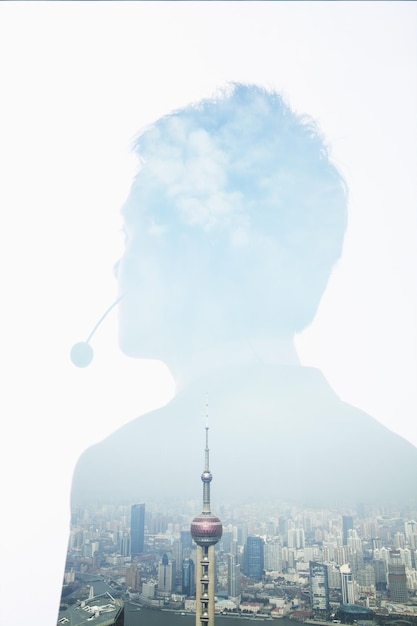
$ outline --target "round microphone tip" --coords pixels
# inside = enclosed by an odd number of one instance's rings
[[[85,342],[79,342],[74,345],[71,350],[70,355],[71,360],[76,367],[82,368],[87,367],[91,362],[93,358],[94,353],[92,348],[89,343]]]

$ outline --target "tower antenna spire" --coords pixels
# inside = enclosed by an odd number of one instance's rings
[[[209,428],[208,421],[208,395],[206,395],[206,405],[205,426],[205,471],[209,471],[209,454],[208,435]]]

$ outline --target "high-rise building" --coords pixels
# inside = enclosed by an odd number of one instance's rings
[[[182,546],[183,550],[187,548],[192,548],[193,543],[192,542],[192,537],[189,529],[185,530],[181,530],[180,535],[180,539]]]
[[[238,604],[240,603],[241,590],[240,589],[240,566],[236,554],[232,553],[228,555],[228,575],[227,580],[228,598]]]
[[[230,531],[226,531],[228,532],[223,532],[223,533],[220,545],[221,550],[226,553],[231,553],[232,551],[233,533]]]
[[[372,562],[375,574],[375,583],[377,591],[385,591],[387,584],[387,564],[385,560],[379,559],[374,558]]]
[[[239,547],[240,546],[244,546],[246,543],[247,538],[248,534],[248,531],[246,526],[239,526],[238,529],[238,535],[237,539]]]
[[[182,593],[189,597],[194,595],[196,590],[195,569],[194,561],[190,558],[186,558],[183,562],[182,567]]]
[[[413,520],[410,520],[405,522],[405,534],[408,543],[413,550],[417,549],[417,522]]]
[[[326,564],[312,561],[310,561],[310,582],[311,604],[313,612],[318,613],[327,613],[329,610],[329,595],[328,572],[328,568]]]
[[[350,554],[349,559],[349,564],[354,578],[356,581],[357,573],[357,572],[364,568],[364,560],[363,556],[362,547],[360,551],[354,551]]]
[[[328,584],[330,589],[341,589],[341,576],[339,568],[333,563],[326,563],[327,570]]]
[[[358,584],[364,592],[371,591],[375,586],[375,571],[373,565],[369,563],[365,563],[362,568],[358,570],[355,577]]]
[[[142,593],[145,598],[150,599],[151,599],[155,598],[156,584],[154,581],[147,581],[149,582],[144,582],[142,586]]]
[[[394,535],[393,542],[394,548],[399,549],[404,549],[406,544],[406,538],[404,533],[400,532],[396,532]]]
[[[169,559],[167,554],[164,553],[161,561],[158,567],[158,592],[165,593],[169,594],[173,592],[175,584],[175,579],[176,573],[175,562],[173,559]]]
[[[270,571],[282,572],[282,549],[279,540],[273,539],[267,542],[264,546],[264,564],[265,570]]]
[[[249,578],[256,580],[261,580],[264,572],[264,543],[262,538],[257,536],[248,536],[244,551],[244,574]]]
[[[131,555],[131,541],[130,534],[126,531],[124,531],[121,535],[119,539],[119,551],[122,556],[126,557]]]
[[[412,551],[410,549],[406,548],[404,550],[400,549],[400,555],[402,563],[404,563],[406,570],[408,569],[412,569],[413,567]]]
[[[342,604],[354,604],[355,600],[354,583],[352,573],[348,564],[344,564],[340,566],[341,582],[342,600]]]
[[[171,545],[172,557],[175,562],[177,569],[177,563],[178,565],[178,570],[176,574],[181,575],[181,571],[183,559],[184,558],[183,553],[183,549],[182,544],[180,540],[173,540]],[[188,557],[189,555],[190,554],[185,555]]]
[[[196,626],[214,626],[215,616],[215,545],[222,537],[222,524],[219,518],[211,513],[210,506],[210,484],[212,480],[212,475],[209,468],[208,427],[206,423],[205,466],[201,478],[203,485],[203,509],[201,514],[194,518],[191,524],[191,534],[197,546],[196,583]]]
[[[181,588],[184,586],[183,575],[183,567],[184,561],[187,561],[190,557],[193,544],[191,534],[189,529],[185,530],[180,530],[180,537],[179,541],[174,541],[172,545],[173,558],[175,559],[176,564],[178,564],[177,572],[178,580],[177,582],[181,584]],[[192,593],[188,593],[185,595],[193,595]],[[187,589],[189,589],[189,584],[187,584]]]
[[[391,601],[400,603],[404,603],[408,601],[407,581],[405,564],[402,562],[400,550],[390,550],[390,559],[388,565],[388,582],[390,597]]]
[[[349,515],[344,515],[342,518],[342,527],[343,541],[343,545],[348,545],[348,541],[349,533],[350,530],[353,530],[353,517]]]
[[[352,554],[352,550],[351,546],[336,546],[335,549],[334,554],[334,558],[335,562],[339,565],[342,565],[348,562],[350,562],[350,558]]]
[[[382,547],[382,542],[381,538],[377,537],[373,537],[375,538],[372,538],[372,548],[373,552],[376,550],[380,550]]]
[[[137,563],[133,561],[127,571],[126,576],[126,584],[128,588],[138,591],[140,586],[141,579],[140,574]]]
[[[292,528],[287,531],[287,544],[289,548],[293,548],[302,549],[305,547],[305,534],[303,528]]]
[[[144,541],[145,519],[145,504],[134,504],[131,508],[131,525],[130,529],[131,541],[131,553],[132,557],[138,556],[144,552]]]

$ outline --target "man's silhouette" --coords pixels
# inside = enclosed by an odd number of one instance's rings
[[[210,406],[212,464],[216,479],[216,496],[230,500],[288,500],[307,505],[364,502],[404,504],[410,499],[417,470],[417,449],[364,413],[340,401],[317,369],[300,367],[293,343],[294,335],[312,322],[333,266],[341,254],[346,220],[346,190],[342,177],[331,162],[323,139],[312,120],[294,113],[277,94],[254,86],[232,85],[217,97],[164,116],[139,136],[135,145],[141,165],[123,210],[127,249],[117,268],[120,287],[120,347],[129,356],[165,360],[178,382],[178,395],[167,406],[135,420],[83,454],[76,469],[73,485],[73,504],[89,499],[112,500],[155,499],[169,495],[185,497],[199,492],[195,476],[201,465],[201,427],[207,393]]]

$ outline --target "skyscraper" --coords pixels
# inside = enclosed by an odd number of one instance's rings
[[[161,561],[158,568],[158,591],[164,593],[170,594],[174,589],[176,572],[175,562],[173,559],[169,559],[167,554],[164,553]]]
[[[352,573],[348,564],[344,564],[340,566],[341,581],[342,599],[342,604],[354,604],[355,602],[354,583]]]
[[[138,591],[140,586],[140,572],[138,568],[138,564],[134,561],[130,566],[126,573],[126,584],[128,588]]]
[[[183,560],[182,569],[182,593],[188,596],[194,596],[196,588],[195,573],[195,566],[193,561],[190,557]]]
[[[349,530],[353,530],[353,517],[349,515],[344,515],[342,518],[342,523],[343,541],[343,545],[348,545]]]
[[[131,555],[131,539],[130,534],[126,531],[124,531],[119,540],[119,550],[121,555],[126,557]]]
[[[408,601],[407,581],[405,564],[401,561],[401,554],[400,550],[390,550],[390,559],[388,565],[388,582],[390,598],[393,602],[404,603]]]
[[[138,556],[138,555],[143,553],[144,549],[144,540],[145,518],[145,504],[134,504],[131,508],[131,526],[130,530],[131,540],[131,553],[132,557]]]
[[[247,577],[256,580],[261,580],[264,572],[264,543],[261,537],[255,536],[248,536],[244,551],[244,572]]]
[[[279,540],[277,538],[268,541],[264,546],[264,566],[265,570],[270,571],[282,572],[282,549]]]
[[[205,467],[201,477],[203,484],[203,512],[191,522],[191,534],[197,546],[196,583],[196,626],[214,626],[215,614],[215,545],[220,539],[222,535],[222,524],[219,518],[211,513],[210,506],[210,486],[212,475],[209,469],[208,426],[206,422]]]
[[[295,528],[287,530],[287,544],[289,548],[293,548],[302,549],[305,547],[305,534],[303,528]]]
[[[375,574],[375,583],[377,591],[385,591],[387,584],[387,565],[386,561],[382,559],[378,559],[374,558],[372,562]]]
[[[237,555],[232,553],[228,555],[228,576],[227,580],[228,596],[229,599],[237,603],[241,602],[240,601],[240,597],[241,593],[240,588],[240,566],[238,562]]]
[[[310,581],[311,601],[312,611],[320,613],[326,613],[329,609],[329,595],[328,572],[327,564],[310,561]]]
[[[192,537],[189,529],[185,530],[181,530],[180,535],[180,539],[182,546],[183,550],[187,548],[192,548]]]

